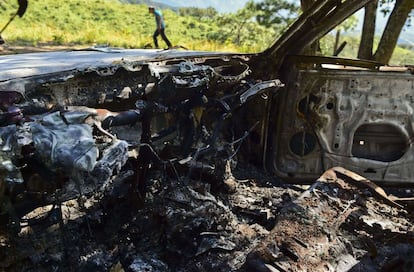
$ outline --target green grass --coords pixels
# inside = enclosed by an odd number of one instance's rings
[[[1,35],[9,45],[22,46],[59,45],[85,47],[95,45],[104,45],[127,48],[147,48],[153,45],[152,37],[155,27],[153,15],[148,13],[147,5],[124,4],[117,0],[69,0],[65,1],[45,0],[30,1],[26,12],[23,18],[16,17]],[[170,10],[162,10],[167,24],[166,33],[171,42],[175,45],[181,45],[192,50],[218,51],[229,52],[259,52],[271,45],[280,34],[274,30],[265,28],[254,22],[250,22],[244,25],[239,44],[235,44],[235,39],[240,23],[231,16],[224,20],[181,16]],[[4,26],[18,8],[16,0],[0,1],[0,27]],[[396,48],[390,64],[414,64],[414,52],[403,48]],[[344,37],[348,43],[340,57],[355,58],[357,54],[359,38],[353,37]],[[332,55],[334,37],[328,36],[322,40],[321,47],[325,55]],[[160,38],[159,43],[161,47],[167,47]]]
[[[99,45],[104,44],[115,47],[134,48],[142,48],[152,44],[152,35],[155,29],[154,15],[149,14],[146,5],[123,4],[115,0],[71,0],[65,1],[37,0],[30,1],[25,15],[21,18],[17,17],[2,34],[3,38],[10,44],[17,45],[31,45],[35,46],[40,44],[61,45]],[[209,39],[209,34],[219,32],[221,28],[212,21],[201,21],[192,17],[182,17],[170,10],[163,10],[167,25],[166,34],[174,45],[181,45],[191,49],[200,50],[226,50],[237,51],[238,47]],[[5,25],[8,20],[17,9],[17,4],[0,2],[0,26]],[[258,50],[256,45],[251,48],[244,48],[248,51]],[[159,38],[160,46],[165,46],[164,42]]]
[[[389,65],[414,65],[414,51],[397,46],[394,51],[391,59]],[[339,55],[338,57],[351,58],[356,58],[358,54],[359,45],[359,41],[360,37],[357,37],[353,35],[342,36],[340,42],[346,41],[347,43],[344,49]],[[326,35],[321,41],[321,48],[324,55],[333,55],[333,50],[335,38],[333,35]],[[379,37],[377,37],[374,43],[374,49],[375,51],[378,44]]]

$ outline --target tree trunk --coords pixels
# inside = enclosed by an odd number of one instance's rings
[[[243,21],[237,28],[237,34],[235,43],[239,46],[240,46],[241,42],[241,31],[246,23],[247,23],[247,21]]]
[[[303,12],[309,9],[315,2],[315,0],[302,0],[300,1],[301,3],[301,8]]]
[[[371,2],[365,6],[365,11],[362,31],[358,54],[358,58],[361,59],[371,60],[373,57],[373,45],[375,33],[376,19],[376,15],[378,4],[378,0],[376,0]]]
[[[336,51],[337,53],[337,51],[339,44],[341,34],[339,33],[341,32],[340,29],[337,29],[335,38],[335,42],[333,52],[334,56]]]
[[[374,55],[374,60],[383,63],[389,63],[393,52],[398,40],[398,38],[403,27],[410,12],[414,6],[414,0],[397,0],[394,8],[388,20],[387,24],[385,28],[376,52]]]
[[[303,54],[308,55],[316,55],[319,47],[319,41],[316,41],[314,42],[306,48],[304,49]],[[302,12],[304,12],[308,10],[315,2],[317,0],[301,0],[301,6]]]

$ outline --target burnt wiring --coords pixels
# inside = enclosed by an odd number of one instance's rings
[[[165,160],[161,159],[157,152],[154,149],[150,144],[146,143],[142,143],[138,146],[142,147],[146,147],[150,150],[152,155],[156,158],[156,162],[160,163],[164,166],[162,168],[165,172],[167,166],[170,166],[174,173],[176,178],[180,183],[181,181],[181,179],[175,166],[174,167],[174,162],[175,162],[179,159],[175,158],[167,160]]]
[[[242,145],[244,140],[250,135],[253,130],[257,127],[260,122],[258,121],[247,131],[245,131],[244,135],[238,139],[226,145],[233,146],[238,143],[240,143],[239,144],[236,149],[234,153],[229,156],[226,160],[232,160],[234,157],[239,151]]]

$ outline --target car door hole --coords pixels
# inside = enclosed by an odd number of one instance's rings
[[[409,146],[409,141],[407,136],[403,134],[401,130],[394,125],[390,124],[364,124],[357,129],[354,135],[352,149],[352,155],[355,157],[368,159],[385,162],[391,162],[400,159],[406,152]]]
[[[315,136],[314,135],[310,133],[305,131],[300,131],[302,132],[298,132],[291,137],[289,145],[291,151],[295,154],[299,156],[304,156],[310,153],[315,149],[317,141]]]

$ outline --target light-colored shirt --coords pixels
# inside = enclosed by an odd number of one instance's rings
[[[158,28],[165,28],[165,24],[163,16],[161,10],[154,10],[154,14],[157,27]]]

